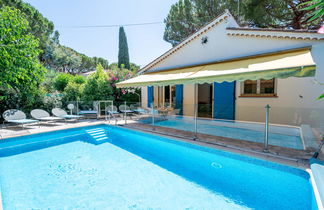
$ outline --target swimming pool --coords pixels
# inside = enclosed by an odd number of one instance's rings
[[[263,143],[264,141],[264,124],[260,123],[255,123],[232,121],[221,120],[213,119],[198,119],[197,122],[197,129],[198,133],[206,134],[248,141]],[[269,144],[278,146],[291,148],[301,150],[305,148],[303,141],[301,137],[300,129],[296,127],[292,127],[275,125],[269,125]],[[190,131],[194,132],[194,119],[189,117],[183,117],[181,116],[177,117],[169,116],[166,120],[158,121],[154,125],[159,126],[173,128],[181,130]]]
[[[234,154],[158,136],[113,126],[101,125],[97,126],[79,128],[3,140],[0,144],[0,180],[4,210],[19,209],[317,209],[308,173],[302,170],[244,156]]]

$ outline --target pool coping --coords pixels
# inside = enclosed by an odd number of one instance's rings
[[[318,209],[321,210],[319,209],[323,210],[324,208],[323,201],[321,199],[320,193],[317,186],[313,173],[311,169],[307,169],[305,170],[309,173],[310,177],[310,181],[313,189],[314,194]]]
[[[309,163],[307,165],[304,163],[300,164],[297,158],[291,158],[275,154],[260,152],[251,149],[251,150],[230,145],[219,144],[203,141],[199,141],[191,139],[187,137],[181,136],[175,136],[171,134],[164,133],[130,126],[126,125],[122,125],[122,127],[132,130],[135,130],[160,136],[165,137],[172,137],[173,139],[206,147],[216,149],[223,151],[241,155],[272,162],[285,165],[303,170],[307,172],[310,176],[310,182],[312,186],[316,202],[318,206],[318,209],[324,209],[323,205],[324,201],[321,200],[319,192]],[[24,133],[20,133],[16,135],[10,135],[0,138],[0,142],[5,139],[16,137],[29,136],[27,135],[46,133],[46,132],[63,130],[67,129],[99,125],[104,125],[117,126],[106,121],[94,121],[90,122],[86,122],[77,123],[69,124],[65,124],[47,128],[26,130],[29,132]],[[0,187],[0,210],[4,210],[3,209],[2,191]]]

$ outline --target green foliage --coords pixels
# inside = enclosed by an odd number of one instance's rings
[[[30,32],[28,22],[19,10],[5,6],[0,9],[0,88],[0,113],[8,109],[18,108],[30,111],[31,108],[37,106],[41,106],[42,103],[43,89],[39,88],[40,84],[43,80],[46,70],[40,63],[38,57],[40,52],[39,48],[38,41]]]
[[[86,78],[80,75],[75,75],[73,79],[73,82],[77,84],[84,84],[86,82]]]
[[[88,101],[103,100],[111,100],[113,99],[112,94],[112,88],[109,86],[107,74],[104,71],[103,67],[99,64],[97,67],[96,72],[89,76],[86,83],[85,82],[82,98],[82,100]]]
[[[321,22],[319,19],[310,21],[309,12],[300,9],[300,6],[307,0],[295,0],[297,1],[284,0],[280,1],[276,0],[250,0],[240,1],[240,10],[238,11],[238,0],[180,0],[172,6],[164,22],[166,23],[164,35],[164,40],[170,43],[174,46],[199,29],[219,15],[226,9],[230,10],[232,14],[241,26],[259,27],[282,28],[307,29],[312,29],[319,28]],[[310,9],[313,11],[316,9],[312,8]]]
[[[44,91],[51,93],[55,91],[56,90],[54,85],[55,79],[59,74],[59,73],[54,70],[48,70],[45,76],[45,78],[42,84],[41,85],[44,89]]]
[[[310,20],[309,14],[314,11],[314,8],[309,11],[302,10],[302,5],[308,0],[298,0],[294,1],[286,0],[281,1],[273,0],[249,0],[244,6],[243,11],[244,9],[245,16],[244,16],[249,25],[257,27],[287,28],[300,29],[315,29],[319,28],[321,24],[321,20]]]
[[[64,91],[64,95],[63,100],[66,101],[74,101],[78,100],[82,97],[84,85],[83,84],[79,84],[73,81],[70,81],[66,87],[65,87]]]
[[[45,64],[47,68],[55,69],[56,71],[68,73],[73,74],[77,74],[82,72],[86,72],[95,70],[96,66],[100,63],[104,68],[108,68],[109,65],[108,61],[102,58],[95,57],[91,58],[85,55],[81,54],[74,50],[68,47],[59,44],[53,41],[46,48],[45,56],[46,60]]]
[[[301,5],[299,6],[304,7],[300,10],[311,11],[309,14],[310,19],[308,20],[309,22],[312,21],[320,19],[324,16],[324,0],[311,0],[301,4]]]
[[[130,63],[130,67],[129,70],[134,73],[137,73],[140,68],[140,66],[133,63]],[[111,63],[107,69],[118,69],[119,67],[118,68],[118,63]],[[125,68],[123,67],[125,66],[121,67],[121,69]]]
[[[126,69],[130,69],[129,55],[128,48],[127,40],[125,32],[123,27],[120,27],[119,30],[119,44],[118,61],[118,67],[121,68],[123,64]]]
[[[324,98],[324,93],[320,95],[317,99],[319,100]]]
[[[21,12],[29,23],[29,27],[27,30],[30,34],[34,35],[39,41],[41,50],[44,51],[45,48],[50,36],[53,32],[54,28],[54,24],[43,16],[41,13],[29,4],[24,2],[21,0],[1,0],[0,3],[0,8],[7,6],[20,10]],[[43,60],[43,52],[40,56],[41,60]]]
[[[55,89],[61,92],[63,92],[66,87],[71,80],[72,80],[73,76],[69,74],[62,73],[58,75],[54,80],[54,85]]]
[[[28,30],[28,22],[19,10],[8,7],[3,7],[0,11],[0,58],[0,87],[5,88],[11,88],[18,92],[31,90],[39,85],[43,78],[46,71],[39,62],[38,57],[40,51],[38,48],[38,42],[33,35],[30,34]]]

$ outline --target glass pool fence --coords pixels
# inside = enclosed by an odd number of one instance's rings
[[[151,104],[136,102],[102,100],[100,101],[63,101],[50,107],[35,107],[35,109],[43,109],[51,115],[53,115],[52,108],[59,108],[63,110],[69,115],[78,115],[82,117],[80,120],[103,120],[113,125],[117,125],[124,124],[138,128],[175,136],[196,139],[200,139],[217,140],[217,142],[225,145],[229,142],[238,147],[245,146],[266,150],[276,148],[281,148],[304,151],[315,153],[323,140],[324,130],[324,108],[283,107],[277,107],[271,104],[243,105],[236,105],[235,107],[226,104],[215,107],[209,103],[188,104],[190,103],[178,104],[156,101]],[[27,118],[32,118],[31,113],[32,110],[22,110],[27,116]]]
[[[212,139],[216,138],[220,142],[225,144],[229,141],[238,143],[237,145],[247,144],[250,146],[263,146],[264,151],[267,151],[270,147],[274,148],[279,147],[290,149],[314,152],[318,149],[323,139],[324,131],[324,109],[310,109],[295,107],[277,107],[267,104],[251,106],[236,106],[234,111],[232,106],[215,107],[211,104],[206,103],[192,104],[184,104],[180,106],[166,103],[144,104],[133,102],[121,102],[113,104],[114,108],[117,112],[113,112],[108,119],[113,120],[116,124],[120,123],[167,134],[181,137]]]

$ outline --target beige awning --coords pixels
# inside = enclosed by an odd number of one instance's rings
[[[279,52],[276,54],[260,55],[256,57],[252,57],[221,62],[184,68],[167,70],[158,72],[147,73],[116,84],[120,88],[129,87],[156,86],[182,84],[201,84],[203,83],[240,81],[250,80],[278,78],[299,77],[307,77],[314,76],[316,67],[309,49],[304,49],[291,52]]]

